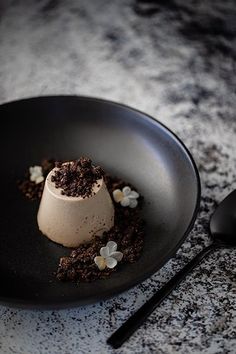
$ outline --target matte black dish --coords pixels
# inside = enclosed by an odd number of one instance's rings
[[[68,96],[56,96],[27,99],[0,105],[1,123],[1,190],[0,247],[0,303],[15,306],[37,308],[56,308],[76,306],[102,300],[125,290],[142,281],[159,269],[174,254],[189,232],[196,218],[200,197],[200,185],[199,176],[194,162],[190,154],[181,141],[164,126],[147,115],[126,106],[107,101],[92,98]],[[131,265],[124,265],[108,279],[89,284],[62,283],[55,279],[53,273],[57,267],[59,257],[70,251],[50,241],[38,231],[36,219],[38,202],[28,202],[17,189],[16,180],[21,177],[30,165],[39,164],[42,158],[53,157],[60,159],[74,159],[86,154],[114,175],[120,176],[134,184],[145,198],[144,216],[147,222],[147,232],[143,254],[138,262]]]

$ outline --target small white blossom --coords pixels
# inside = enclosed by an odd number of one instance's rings
[[[37,184],[41,183],[42,181],[43,183],[44,178],[42,168],[41,166],[34,166],[29,168],[30,177],[30,181],[35,182]]]
[[[127,186],[123,188],[122,191],[119,189],[114,190],[113,193],[113,197],[115,201],[115,202],[119,203],[124,207],[130,206],[128,207],[133,208],[134,208],[138,205],[138,201],[139,195],[136,191],[132,190],[131,189],[131,188]]]
[[[100,251],[100,256],[96,256],[94,259],[94,261],[100,270],[104,270],[107,267],[111,269],[115,267],[119,261],[123,258],[123,253],[118,251],[117,250],[117,246],[116,242],[112,241],[108,241],[106,246],[101,248]]]

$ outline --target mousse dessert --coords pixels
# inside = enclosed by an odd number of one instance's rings
[[[114,206],[104,180],[104,173],[101,167],[96,167],[92,165],[92,161],[88,158],[81,158],[78,160],[59,164],[50,172],[46,178],[37,218],[40,231],[51,240],[67,247],[77,247],[81,244],[91,241],[95,235],[102,236],[105,231],[109,231],[114,226]]]
[[[73,248],[68,256],[68,251],[65,250],[66,255],[58,260],[58,266],[53,273],[59,281],[89,282],[108,277],[117,270],[120,264],[129,264],[135,262],[139,259],[143,248],[145,232],[145,223],[142,217],[143,198],[139,194],[134,186],[120,178],[105,174],[102,168],[93,164],[89,158],[82,157],[78,160],[67,162],[56,162],[52,159],[42,161],[40,165],[30,166],[23,179],[17,182],[20,190],[25,197],[32,202],[40,201],[37,218],[39,228],[41,232],[37,237],[42,237],[41,233],[45,235],[51,240],[64,246]]]

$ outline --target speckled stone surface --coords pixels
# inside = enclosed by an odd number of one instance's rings
[[[179,135],[192,152],[199,168],[202,182],[202,198],[200,214],[193,230],[175,257],[158,272],[142,284],[108,301],[77,309],[45,312],[20,310],[0,307],[0,353],[34,354],[111,353],[236,353],[236,250],[223,250],[216,252],[203,262],[153,314],[128,342],[121,349],[114,351],[106,345],[106,338],[126,319],[205,245],[209,243],[207,228],[209,218],[217,203],[236,187],[236,99],[235,95],[236,79],[236,10],[235,1],[180,1],[140,1],[128,0],[112,1],[46,0],[34,1],[6,0],[1,2],[0,47],[0,103],[24,97],[53,94],[67,94],[90,95],[120,101],[153,115]]]

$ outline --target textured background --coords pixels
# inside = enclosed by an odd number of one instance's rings
[[[24,97],[53,94],[72,94],[96,96],[122,102],[153,115],[180,136],[193,154],[200,171],[202,183],[202,198],[200,214],[193,230],[175,257],[151,278],[127,292],[106,302],[72,310],[37,312],[0,307],[0,352],[5,354],[74,353],[114,353],[105,343],[105,339],[133,312],[209,241],[207,230],[209,218],[217,203],[236,187],[236,99],[235,95],[236,79],[236,1],[190,1],[178,0],[166,1],[102,0],[94,1],[68,0],[8,1],[1,1],[0,48],[0,103]],[[235,353],[236,341],[236,250],[220,250],[205,260],[159,308],[136,333],[117,353]]]

